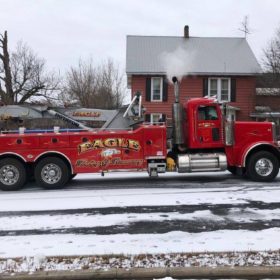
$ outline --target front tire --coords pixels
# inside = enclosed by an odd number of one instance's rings
[[[19,160],[12,158],[6,158],[0,160],[0,189],[4,191],[13,191],[21,189],[24,185],[26,181],[26,170],[24,164],[19,161]]]
[[[36,165],[34,173],[35,177],[35,179],[38,185],[46,189],[56,189],[63,188],[68,181],[69,181],[70,175],[70,171],[67,165],[62,159],[55,157],[48,157],[41,160],[40,160],[38,164]]]
[[[278,174],[279,170],[279,162],[275,155],[269,152],[265,151],[260,151],[250,156],[250,157],[247,164],[246,171],[248,177],[254,181],[264,182],[268,182],[273,180]]]

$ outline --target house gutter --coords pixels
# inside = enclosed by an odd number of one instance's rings
[[[189,76],[193,75],[198,76],[209,76],[213,77],[218,76],[226,76],[224,77],[231,76],[254,76],[259,75],[261,74],[257,72],[255,73],[240,73],[222,72],[189,72],[184,75]],[[131,71],[126,71],[127,76],[129,77],[133,75],[152,75],[157,76],[166,75],[166,72],[156,72],[142,71],[136,72],[138,71],[129,72]]]

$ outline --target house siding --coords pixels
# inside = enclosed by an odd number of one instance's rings
[[[237,120],[245,121],[248,120],[252,120],[252,118],[250,118],[250,113],[251,113],[255,110],[256,100],[256,78],[254,77],[240,77],[236,79],[236,102],[230,104],[237,107],[241,110],[237,112]]]
[[[255,77],[234,77],[236,80],[236,102],[231,102],[230,104],[241,109],[237,113],[237,120],[251,120],[250,113],[254,111],[254,109],[256,102],[255,90],[256,88],[256,81]],[[174,102],[174,91],[173,86],[170,82],[168,85],[168,100],[165,102],[153,102],[145,100],[146,92],[146,78],[150,76],[132,75],[131,81],[131,85],[132,95],[139,90],[142,94],[143,98],[143,105],[146,109],[146,114],[157,113],[161,113],[166,115],[167,120],[172,118],[172,105]],[[189,77],[184,77],[180,83],[180,102],[183,103],[189,98],[203,97],[203,79],[208,77],[202,76],[187,76]]]

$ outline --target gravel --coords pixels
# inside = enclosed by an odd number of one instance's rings
[[[221,267],[225,266],[232,267],[259,266],[280,266],[280,251],[265,251],[261,252],[236,252],[214,253],[187,253],[165,254],[156,254],[104,256],[56,257],[49,257],[42,255],[37,255],[33,257],[12,258],[0,259],[0,274],[8,274],[13,275],[17,273],[27,273],[31,274],[40,271],[65,271],[88,270],[108,270],[112,268],[120,268],[124,269],[137,268],[153,268],[176,267]]]

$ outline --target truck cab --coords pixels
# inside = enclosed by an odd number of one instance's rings
[[[212,99],[200,98],[196,98],[188,101],[183,105],[184,111],[184,127],[185,143],[188,149],[203,149],[224,148],[223,133],[223,118],[221,110],[219,104]]]
[[[219,103],[213,98],[194,98],[189,100],[182,106],[180,102],[179,81],[176,77],[173,77],[175,101],[173,105],[173,127],[172,152],[168,154],[176,163],[177,170],[181,173],[190,172],[196,172],[219,171],[228,170],[234,174],[246,175],[251,179],[257,181],[272,181],[277,175],[279,171],[280,155],[280,141],[277,141],[275,124],[271,122],[236,122],[228,121],[223,114]],[[224,104],[225,109],[228,105]]]
[[[251,179],[257,181],[271,181],[276,177],[279,171],[280,151],[280,143],[276,138],[275,125],[271,122],[240,122],[242,121],[231,122],[227,121],[219,103],[213,99],[209,98],[195,98],[187,101],[183,106],[182,113],[183,115],[181,124],[183,133],[182,142],[178,145],[173,146],[176,156],[176,161],[178,172],[182,173],[191,172],[200,172],[229,170],[233,174],[247,175]]]

